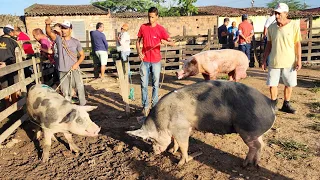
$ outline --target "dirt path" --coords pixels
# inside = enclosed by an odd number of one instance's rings
[[[298,110],[298,114],[294,115],[278,112],[276,121],[273,127],[264,137],[265,147],[262,152],[262,156],[259,169],[253,168],[244,169],[240,167],[248,149],[237,134],[221,135],[194,131],[190,140],[189,153],[201,151],[202,155],[180,168],[176,166],[181,154],[173,155],[169,153],[153,156],[151,152],[151,146],[138,139],[127,136],[124,131],[139,128],[136,118],[141,101],[139,79],[138,75],[133,77],[133,86],[135,90],[135,99],[132,103],[131,109],[132,113],[130,119],[126,118],[123,111],[124,105],[119,94],[119,90],[116,79],[110,77],[107,83],[90,83],[86,88],[90,105],[97,105],[98,109],[91,113],[91,119],[102,127],[101,134],[97,138],[82,137],[74,135],[75,143],[84,151],[77,155],[70,152],[63,136],[58,133],[58,142],[53,142],[50,154],[50,161],[46,164],[39,161],[39,143],[35,143],[30,139],[33,135],[28,135],[24,129],[30,129],[28,122],[5,142],[0,151],[0,179],[142,179],[298,179],[319,179],[320,153],[320,66],[299,71],[299,78],[298,87],[294,88],[292,103]],[[266,73],[258,69],[248,69],[249,77],[241,82],[260,90],[264,94],[268,95],[268,89],[265,83]],[[171,74],[166,76],[160,94],[161,96],[173,90],[194,82],[203,81],[202,77],[198,76],[179,81]],[[283,97],[283,85],[280,85],[279,97]],[[279,100],[278,108],[282,105],[283,98]]]

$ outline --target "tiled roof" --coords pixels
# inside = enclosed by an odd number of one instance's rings
[[[108,14],[108,10],[102,7],[91,5],[56,5],[38,4],[34,4],[24,10],[25,16],[50,16],[50,15],[54,16],[63,15],[67,16],[78,15],[106,15]]]

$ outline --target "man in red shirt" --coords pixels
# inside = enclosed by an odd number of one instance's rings
[[[138,38],[136,44],[137,53],[138,53],[141,60],[140,70],[141,82],[142,103],[143,111],[144,116],[147,116],[149,110],[148,93],[148,85],[149,75],[151,72],[152,82],[152,88],[153,86],[152,96],[151,107],[153,107],[157,104],[158,100],[159,83],[160,77],[161,68],[161,64],[160,59],[161,61],[160,47],[161,43],[169,45],[174,46],[174,42],[170,39],[168,34],[163,26],[162,26],[157,23],[158,17],[158,9],[152,6],[148,11],[148,17],[149,23],[141,25],[140,29],[138,33]],[[143,47],[141,52],[140,43],[143,39]]]
[[[248,16],[247,14],[243,14],[242,17],[242,22],[240,23],[238,28],[239,32],[239,50],[243,52],[247,55],[248,59],[248,64],[250,61],[250,57],[251,43],[252,37],[254,34],[253,28],[252,24],[248,21]]]
[[[14,31],[15,35],[16,37],[17,35],[17,41],[28,41],[30,40],[29,36],[25,33],[21,31],[20,27],[15,27]],[[23,48],[25,52],[26,55],[33,55],[34,53],[32,46],[33,45],[29,42],[23,42]]]

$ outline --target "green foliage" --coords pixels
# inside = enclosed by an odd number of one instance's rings
[[[270,144],[274,144],[280,147],[281,149],[281,151],[274,152],[276,156],[284,158],[288,160],[296,160],[300,158],[306,158],[313,155],[312,154],[311,150],[308,147],[307,145],[296,142],[292,140],[288,141],[282,140],[269,139],[268,143]]]
[[[125,12],[129,11],[134,12],[147,12],[149,8],[156,5],[157,4],[152,1],[148,0],[113,0],[111,1],[108,0],[104,1],[93,1],[92,4],[95,5],[101,6],[107,8],[109,8],[111,12]]]
[[[194,13],[197,14],[198,12],[198,8],[196,6],[192,5],[198,1],[196,0],[179,0],[178,3],[178,4],[181,8],[181,12],[180,10],[181,15],[185,15],[190,16]]]
[[[278,3],[286,3],[288,5],[289,9],[289,11],[302,10],[307,8],[310,7],[310,6],[306,4],[302,4],[299,0],[272,0],[271,2],[267,3],[267,7],[270,8],[274,8],[276,7]]]

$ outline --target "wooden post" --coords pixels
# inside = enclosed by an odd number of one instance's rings
[[[15,50],[16,62],[17,63],[21,63],[23,61],[22,56],[21,50],[18,46]],[[23,68],[19,70],[18,71],[19,82],[20,82],[24,81],[25,77],[24,70],[24,68]],[[25,93],[27,93],[27,89],[25,85],[24,87],[21,88],[21,93],[27,94]]]
[[[90,37],[89,30],[86,30],[86,48],[89,48]]]
[[[125,109],[127,115],[129,115],[130,111],[129,99],[128,84],[128,77],[125,77],[124,70],[123,71],[122,61],[118,59],[116,61],[116,66],[119,78],[120,86],[120,87],[122,98],[125,103],[126,108]],[[127,73],[126,76],[128,76]]]
[[[39,84],[39,79],[37,67],[37,64],[34,55],[32,58],[33,68],[33,69],[35,76],[35,80],[36,84]]]
[[[312,45],[312,24],[313,18],[311,15],[309,18],[309,28],[308,43],[308,49],[307,60],[308,62],[311,61]]]
[[[186,36],[186,28],[187,27],[183,26],[183,36]]]

